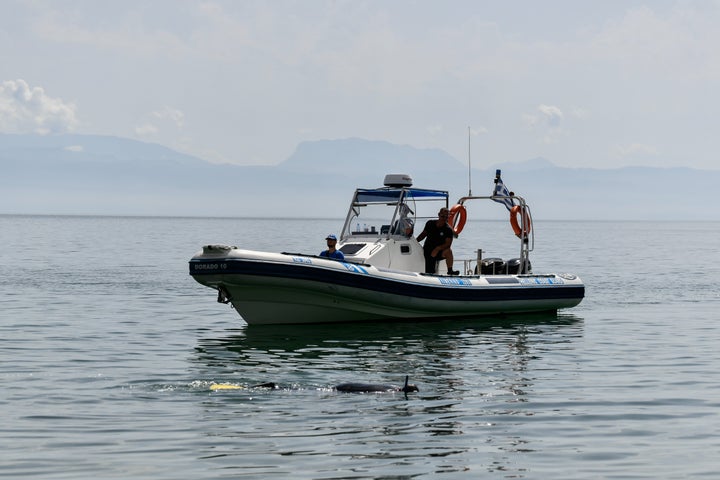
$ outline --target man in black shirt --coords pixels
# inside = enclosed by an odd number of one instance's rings
[[[458,271],[453,270],[453,255],[451,246],[454,236],[452,229],[447,223],[449,212],[447,208],[441,208],[438,214],[438,219],[427,221],[423,230],[417,237],[418,243],[426,238],[423,249],[425,260],[425,273],[436,273],[436,262],[442,259],[445,259],[448,271],[448,275],[459,275]]]

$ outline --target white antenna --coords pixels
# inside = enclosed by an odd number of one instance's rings
[[[471,132],[471,128],[469,125],[468,130],[468,196],[472,196],[471,185]]]

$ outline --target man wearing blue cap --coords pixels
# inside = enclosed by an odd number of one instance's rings
[[[333,234],[329,234],[326,238],[328,249],[323,251],[319,254],[320,256],[340,260],[344,260],[344,255],[341,251],[336,249],[337,241],[337,237]]]

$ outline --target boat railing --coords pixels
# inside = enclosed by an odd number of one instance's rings
[[[508,195],[474,196],[470,195],[459,198],[457,204],[462,205],[471,200],[489,200],[499,203],[507,208],[510,212],[510,220],[519,243],[519,254],[516,260],[518,264],[518,273],[522,273],[530,269],[529,253],[534,249],[534,231],[532,227],[532,217],[530,208],[524,198],[516,195]],[[483,250],[478,248],[476,258],[463,259],[463,267],[466,274],[480,274],[483,263]],[[488,269],[490,274],[505,273],[511,273],[512,267],[507,264],[503,265],[499,262],[490,262],[488,257]]]

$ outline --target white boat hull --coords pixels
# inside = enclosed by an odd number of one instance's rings
[[[190,273],[199,283],[217,290],[229,301],[248,324],[288,324],[333,323],[403,319],[428,319],[553,311],[576,306],[584,297],[584,285],[580,279],[572,275],[508,275],[440,276],[393,270],[311,256],[258,252],[228,247],[208,247],[190,259]]]

